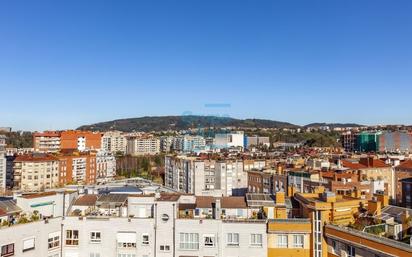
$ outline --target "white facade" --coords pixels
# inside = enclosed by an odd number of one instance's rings
[[[165,161],[165,185],[169,187],[185,193],[189,193],[201,196],[201,195],[220,196],[242,195],[247,190],[247,172],[244,172],[243,167],[243,161],[239,160],[226,160],[222,161],[210,160],[203,160],[193,157],[179,156],[175,157],[171,156],[166,156]]]
[[[148,200],[139,197],[143,206],[152,205],[153,217],[142,216],[138,218],[104,217],[74,217],[57,218],[13,226],[0,229],[0,247],[11,245],[13,250],[13,256],[21,256],[36,257],[40,256],[51,257],[91,257],[134,257],[155,256],[159,257],[182,256],[207,256],[224,257],[228,256],[247,257],[262,257],[267,256],[266,222],[254,220],[186,219],[178,218],[178,208],[179,202],[159,200],[152,203]],[[137,206],[139,201],[135,201]]]
[[[113,157],[113,154],[109,152],[99,151],[96,155],[96,160],[97,180],[100,181],[108,181],[113,180],[113,179],[116,175],[116,159],[114,155]]]
[[[5,152],[0,150],[0,193],[4,192],[4,191],[6,188],[6,178],[7,172],[6,174],[7,161]]]
[[[240,147],[244,150],[244,133],[241,131],[234,133],[220,134],[216,134],[215,136],[215,140],[214,144],[215,148],[220,149],[225,149],[233,147]]]

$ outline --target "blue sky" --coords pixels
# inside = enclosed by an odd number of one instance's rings
[[[247,1],[201,0],[137,1],[41,1],[0,0],[0,126],[34,130],[74,128],[80,125],[121,118],[157,115],[177,115],[185,113],[226,115],[238,118],[266,118],[301,124],[320,121],[331,122],[356,122],[364,124],[412,123],[412,1],[350,0],[299,1],[295,0]]]

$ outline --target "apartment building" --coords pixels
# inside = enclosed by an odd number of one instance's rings
[[[243,131],[237,131],[239,132],[227,133],[217,134],[215,135],[214,146],[215,148],[220,149],[235,148],[239,148],[244,149],[244,142],[245,140]]]
[[[116,175],[116,160],[115,156],[111,153],[110,152],[99,151],[96,155],[96,163],[97,181],[99,182],[103,182],[113,180],[113,179]]]
[[[65,151],[67,152],[63,152],[57,156],[59,163],[59,184],[64,185],[73,183],[78,184],[92,184],[96,183],[98,174],[97,169],[96,152]]]
[[[161,257],[180,256],[230,256],[247,257],[251,256],[262,257],[267,256],[266,221],[257,219],[210,219],[212,218],[202,219],[183,217],[179,217],[179,210],[183,209],[190,205],[196,206],[196,198],[192,196],[166,195],[161,195],[157,197],[138,197],[134,196],[130,197],[137,210],[146,210],[150,213],[136,218],[132,216],[127,217],[110,215],[104,216],[96,216],[91,213],[81,217],[69,215],[63,219],[59,217],[4,228],[0,228],[0,246],[3,250],[4,256],[44,256],[51,257],[62,256],[67,257],[94,256],[120,257],[155,256]]]
[[[402,205],[406,204],[404,202],[403,195],[406,195],[403,193],[402,180],[404,180],[410,178],[412,178],[412,160],[410,159],[409,159],[404,161],[399,165],[395,167],[395,186],[396,200],[397,204]]]
[[[0,135],[0,151],[4,151],[6,146],[6,139],[7,139],[5,135]]]
[[[267,231],[268,235],[268,257],[286,256],[303,257],[308,257],[312,256],[311,253],[312,245],[311,247],[312,239],[312,224],[310,219],[296,218],[285,218],[279,219],[272,219],[268,221]]]
[[[174,137],[170,136],[161,136],[160,139],[160,151],[164,153],[168,153],[172,151],[174,149],[173,147],[174,141]]]
[[[401,184],[402,192],[401,191],[402,206],[406,207],[407,208],[412,208],[412,178],[406,178],[401,180]]]
[[[204,150],[206,145],[206,142],[204,138],[205,137],[199,136],[183,135],[185,136],[180,136],[173,138],[173,150],[180,152],[187,153],[195,152],[197,151]]]
[[[126,137],[122,132],[118,131],[109,131],[104,133],[101,139],[101,150],[107,152],[109,152],[113,154],[120,153],[124,154],[126,153],[127,141]]]
[[[7,160],[5,152],[0,150],[0,193],[2,193],[6,190],[7,182]]]
[[[69,130],[61,132],[60,141],[61,141],[60,150],[71,150],[75,149],[79,151],[96,150],[101,150],[102,137],[101,133],[88,131]]]
[[[48,153],[55,153],[59,151],[60,151],[61,143],[61,132],[59,131],[46,131],[42,132],[39,132],[33,133],[33,147],[35,152]]]
[[[6,143],[6,136],[2,135],[0,135],[0,193],[4,192],[6,190],[6,186],[7,178],[6,180],[7,174],[7,169],[6,171],[7,162],[5,149]]]
[[[270,141],[269,137],[255,136],[249,136],[245,137],[245,148],[248,149],[249,149],[254,146],[256,147],[261,146],[270,147]]]
[[[22,155],[18,156],[14,159],[14,163],[13,167],[14,171],[13,188],[19,190],[27,192],[38,191],[43,191],[47,189],[55,188],[59,186],[59,161],[56,157],[46,154],[39,154]]]
[[[339,195],[344,195],[356,197],[359,197],[363,199],[371,199],[372,196],[379,191],[385,191],[385,180],[376,180],[372,181],[367,179],[363,179],[357,172],[351,170],[345,169],[340,170],[333,170],[321,172],[321,178],[329,183],[327,187],[329,190]]]
[[[127,137],[127,148],[126,153],[130,155],[136,156],[141,155],[152,155],[160,153],[160,139],[151,135],[140,135],[136,136],[131,136]]]
[[[173,188],[181,192],[189,193],[197,195],[221,195],[226,196],[237,195],[241,195],[245,193],[247,188],[247,174],[243,169],[243,161],[234,159],[222,160],[204,159],[195,157],[181,156],[165,156],[165,185],[168,187]]]
[[[366,204],[368,200],[364,200],[357,198],[337,195],[334,193],[325,191],[320,187],[316,193],[299,193],[295,194],[295,199],[299,202],[300,208],[300,216],[305,217],[310,219],[312,224],[312,256],[317,257],[327,257],[327,242],[325,241],[323,229],[323,224],[330,224],[330,223],[343,225],[347,225],[355,221],[354,214],[358,212],[359,207]]]
[[[389,197],[395,199],[396,195],[395,191],[396,187],[395,182],[395,173],[394,169],[383,161],[370,156],[371,157],[365,157],[358,160],[342,160],[342,166],[358,172],[361,178],[365,180],[376,181],[385,181],[385,190]]]
[[[400,243],[394,240],[380,236],[375,235],[347,227],[343,227],[329,224],[325,226],[325,235],[327,243],[327,247],[328,257],[339,257],[343,256],[350,257],[373,257],[396,256],[403,257],[412,256],[412,247],[408,244],[404,243]]]
[[[248,192],[253,193],[257,193],[274,194],[280,191],[284,192],[288,192],[288,184],[287,175],[283,173],[282,169],[280,168],[276,170],[270,169],[258,170],[254,170],[248,171]]]

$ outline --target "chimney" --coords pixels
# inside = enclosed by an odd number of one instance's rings
[[[373,216],[377,216],[381,215],[381,208],[382,206],[380,201],[378,201],[376,197],[373,197],[371,201],[370,199],[368,202],[368,214]]]
[[[381,190],[377,191],[374,195],[375,198],[376,196],[377,201],[381,202],[381,206],[382,208],[389,205],[389,198],[387,194],[386,195],[384,191],[379,191]]]
[[[285,193],[281,191],[277,192],[276,193],[276,204],[279,205],[285,205]]]

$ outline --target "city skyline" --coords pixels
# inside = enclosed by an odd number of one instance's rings
[[[43,1],[39,2],[0,2],[0,56],[0,86],[4,108],[0,109],[0,126],[9,126],[17,130],[42,130],[75,128],[82,125],[124,118],[147,116],[180,115],[190,113],[197,115],[224,115],[236,118],[258,118],[282,121],[303,125],[314,122],[358,123],[367,125],[384,124],[412,124],[412,119],[408,110],[412,108],[409,98],[411,91],[412,52],[409,47],[412,43],[411,1],[344,1],[285,2],[262,1],[257,4],[249,1],[218,1],[198,2],[188,1],[151,3],[83,1],[59,2]]]

